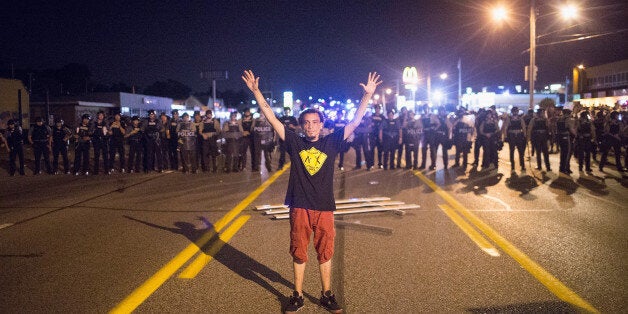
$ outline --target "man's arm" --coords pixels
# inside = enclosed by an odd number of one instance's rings
[[[353,118],[345,127],[343,139],[347,139],[354,131],[357,128],[366,112],[366,109],[371,98],[377,86],[383,82],[379,80],[380,76],[375,72],[369,72],[369,76],[366,84],[360,83],[364,90],[364,94],[362,98],[359,106]]]
[[[248,88],[252,91],[261,111],[277,133],[281,140],[285,140],[285,130],[284,126],[276,117],[269,104],[267,103],[259,89],[259,77],[256,78],[251,70],[246,70],[242,77]]]

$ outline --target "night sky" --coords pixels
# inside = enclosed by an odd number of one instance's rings
[[[6,1],[0,12],[0,67],[44,69],[59,67],[71,62],[84,63],[91,69],[93,81],[109,84],[119,82],[144,87],[158,80],[174,79],[191,87],[193,91],[208,91],[210,83],[200,79],[199,72],[210,69],[229,70],[230,79],[218,83],[218,90],[246,88],[240,78],[242,70],[250,68],[261,77],[262,89],[277,92],[292,90],[297,98],[315,97],[356,98],[362,93],[358,83],[366,81],[368,71],[380,71],[386,86],[393,87],[405,65],[416,65],[422,78],[429,68],[433,77],[442,72],[449,72],[448,88],[451,93],[457,93],[457,60],[462,58],[463,88],[507,84],[523,84],[523,66],[528,63],[528,54],[522,52],[529,47],[528,1],[506,1],[516,14],[508,24],[499,27],[488,18],[487,8],[497,1],[173,1],[23,1]],[[615,34],[578,42],[539,47],[537,53],[540,84],[563,81],[575,64],[596,65],[628,58],[628,3],[624,1],[581,1],[584,8],[576,26],[540,39],[540,43],[568,39],[563,35],[611,32]],[[568,25],[552,15],[554,1],[538,0],[537,34],[553,32]]]

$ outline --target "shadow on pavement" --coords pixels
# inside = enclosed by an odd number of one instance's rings
[[[460,180],[461,184],[466,185],[457,191],[459,193],[467,193],[472,192],[477,195],[485,194],[488,192],[486,187],[497,185],[501,180],[504,175],[496,170],[488,170],[478,171],[477,168],[472,168],[467,179]]]
[[[294,291],[294,286],[291,282],[284,278],[277,272],[252,258],[243,252],[219,239],[216,234],[211,240],[200,249],[207,254],[211,246],[215,245],[217,241],[221,241],[222,247],[213,257],[216,260],[243,278],[253,282],[275,295],[283,308],[288,302],[289,297],[284,295],[264,279],[281,284]],[[174,228],[159,225],[137,219],[129,216],[123,215],[127,219],[135,221],[151,227],[156,228],[183,235],[194,243],[212,228],[213,224],[203,217],[198,217],[208,228],[197,228],[193,223],[178,221],[174,223]],[[318,303],[318,298],[304,292],[303,295],[313,303]]]
[[[569,177],[559,176],[556,180],[552,181],[549,187],[554,189],[558,189],[566,192],[567,195],[571,195],[575,193],[579,186],[576,182],[575,183],[571,177]]]
[[[608,195],[609,191],[605,188],[608,186],[602,182],[604,181],[599,180],[592,176],[585,177],[581,176],[575,181],[581,186],[589,190],[592,194],[600,196]]]
[[[505,180],[506,185],[509,189],[517,191],[522,193],[518,196],[523,197],[535,188],[539,186],[537,182],[534,178],[527,174],[519,176],[516,172],[512,172],[510,177]]]

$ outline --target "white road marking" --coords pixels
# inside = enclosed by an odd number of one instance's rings
[[[488,199],[492,200],[499,203],[503,205],[506,211],[512,211],[512,209],[509,204],[508,204],[502,200],[496,197],[491,196],[484,194],[481,195],[481,196]]]

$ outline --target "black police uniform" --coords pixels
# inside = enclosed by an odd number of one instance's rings
[[[254,150],[255,156],[252,160],[253,164],[253,171],[259,171],[260,167],[262,152],[265,160],[265,166],[268,172],[272,171],[271,163],[272,161],[272,152],[274,149],[274,131],[271,124],[264,118],[259,118],[254,121],[252,125],[252,133],[254,145]]]
[[[124,143],[124,135],[120,129],[125,128],[124,122],[120,121],[120,125],[113,126],[113,122],[110,128],[111,133],[110,140],[110,153],[109,157],[110,169],[113,169],[114,165],[115,158],[116,152],[118,155],[120,167],[119,168],[120,173],[125,171],[125,156],[126,158]]]
[[[373,125],[370,117],[364,116],[357,127],[354,132],[354,137],[353,146],[356,152],[356,164],[355,169],[360,169],[362,162],[362,153],[366,162],[367,170],[370,170],[374,165],[371,137],[370,135],[372,132]]]
[[[181,156],[182,171],[185,173],[191,172],[196,174],[198,165],[196,154],[197,136],[195,129],[195,124],[190,121],[180,121],[177,126],[176,131],[178,138],[178,143]]]
[[[604,151],[606,144],[605,127],[606,121],[603,116],[597,116],[593,121],[595,132],[596,137],[594,143],[593,160],[597,160],[596,153]]]
[[[52,147],[53,157],[53,163],[52,167],[54,173],[57,173],[58,169],[59,154],[61,154],[63,161],[64,170],[66,174],[70,173],[68,154],[69,139],[72,133],[65,125],[61,125],[61,127],[55,126],[52,132],[53,143]]]
[[[454,166],[457,167],[461,165],[463,170],[467,168],[466,167],[468,162],[468,155],[470,151],[472,143],[469,139],[472,134],[473,134],[474,128],[466,123],[460,119],[454,124],[453,129],[452,140],[455,147],[455,157]],[[460,164],[460,157],[462,157],[462,164]]]
[[[43,159],[47,173],[51,174],[52,170],[50,162],[49,145],[50,137],[52,132],[50,128],[44,124],[40,126],[36,124],[29,130],[29,134],[33,142],[33,148],[35,160],[35,168],[34,173],[37,174],[41,173],[41,161],[43,157]]]
[[[281,169],[285,163],[286,148],[285,144],[283,140],[279,139],[279,154],[278,169]],[[297,126],[298,122],[296,118],[292,116],[284,115],[283,116],[279,118],[280,122],[284,125],[284,128],[289,129],[289,125],[292,125]]]
[[[547,122],[547,119],[543,118],[536,117],[531,120],[532,127],[531,138],[532,145],[535,147],[537,160],[537,169],[541,171],[541,163],[542,155],[544,160],[547,171],[551,171],[551,165],[550,167],[548,145],[549,134]]]
[[[344,169],[344,159],[345,153],[349,150],[350,146],[350,142],[344,141],[340,151],[338,153],[339,157],[338,168],[340,169]],[[333,126],[334,132],[339,132],[344,129],[348,123],[348,121],[344,119],[337,119],[333,122]]]
[[[136,127],[132,122],[131,125],[127,128],[125,136],[127,138],[127,142],[129,146],[129,151],[127,163],[128,167],[128,172],[140,172],[140,163],[143,159],[144,145],[144,136],[140,123]]]
[[[509,154],[512,171],[515,169],[515,162],[514,158],[515,154],[515,149],[517,150],[520,164],[521,170],[525,170],[525,152],[526,142],[525,129],[521,126],[523,118],[519,115],[510,115],[510,121],[508,127],[506,131],[506,140],[509,145]]]
[[[161,172],[163,168],[162,160],[161,137],[161,132],[163,128],[161,121],[148,118],[142,126],[144,134],[146,148],[145,150],[147,167],[143,170],[146,172],[153,171],[156,169],[159,172]]]
[[[442,158],[444,166],[444,170],[448,168],[448,151],[451,147],[449,144],[449,128],[446,122],[447,117],[439,117],[440,126],[434,130],[434,144],[433,149],[430,150],[432,162],[429,169],[434,170],[435,168],[435,163],[437,155],[438,146],[440,145],[442,149]]]
[[[421,146],[421,156],[422,160],[419,169],[425,169],[426,165],[427,157],[428,145],[430,150],[430,160],[432,165],[434,165],[436,158],[435,135],[435,127],[431,120],[431,114],[425,114],[421,116],[421,120],[423,127],[423,136]]]
[[[242,133],[240,129],[240,125],[238,121],[234,121],[228,120],[223,127],[223,134],[225,138],[226,151],[225,152],[225,166],[224,171],[227,172],[233,171],[235,172],[239,171],[238,164],[240,149],[240,145],[239,141],[242,137]]]
[[[169,130],[169,120],[170,122],[169,118],[164,125],[164,123],[162,123],[162,127],[160,130],[160,139],[161,159],[162,169],[166,169],[169,168],[170,163],[169,156],[170,156],[169,149],[169,144],[170,146],[169,140],[167,137],[167,130]],[[161,123],[161,118],[160,121]]]
[[[603,145],[603,149],[601,158],[599,166],[600,171],[603,171],[604,166],[607,164],[608,153],[612,147],[614,151],[615,157],[616,167],[618,171],[623,172],[624,170],[622,166],[621,159],[621,122],[617,120],[610,120],[608,123],[608,131],[605,137],[605,145]]]
[[[565,116],[561,116],[556,123],[556,141],[558,144],[560,151],[560,162],[559,171],[565,173],[569,173],[571,172],[569,168],[570,163],[570,159],[572,152],[571,137],[568,122],[569,117]]]
[[[240,140],[240,155],[238,163],[239,169],[242,170],[245,168],[247,160],[247,151],[249,151],[251,158],[251,164],[252,168],[255,163],[254,158],[255,155],[253,141],[253,137],[251,133],[251,127],[253,120],[252,116],[246,117],[244,116],[241,120],[241,124],[244,132],[245,132]]]
[[[109,128],[107,121],[104,119],[100,121],[95,120],[92,125],[91,132],[92,144],[94,151],[94,175],[99,173],[100,159],[101,153],[102,155],[104,171],[108,172],[110,168],[109,159],[109,137],[107,133]]]
[[[19,159],[19,171],[20,175],[25,175],[24,166],[23,138],[23,134],[22,130],[20,126],[14,125],[13,128],[10,127],[6,130],[4,135],[10,150],[9,157],[9,173],[12,177],[17,170],[15,165],[16,157]]]
[[[178,121],[173,118],[169,121],[168,127],[170,137],[168,140],[168,152],[170,164],[170,170],[178,170],[179,164],[178,138],[179,140],[177,129],[178,124],[182,121]]]
[[[209,119],[205,119],[202,124],[202,133],[212,133],[214,134],[207,139],[202,138],[202,148],[201,163],[201,167],[205,172],[208,166],[208,162],[211,162],[212,171],[215,172],[217,171],[217,156],[219,155],[218,144],[217,145],[218,135],[220,130],[216,129],[216,118]]]
[[[89,124],[81,124],[76,130],[76,134],[77,138],[75,148],[74,172],[77,176],[81,170],[85,174],[89,174],[89,155],[91,143],[90,128]]]
[[[399,144],[399,133],[400,129],[399,120],[393,119],[386,119],[381,123],[380,127],[381,127],[383,154],[383,169],[395,169],[395,160],[394,156]]]
[[[412,168],[416,170],[418,169],[418,159],[419,147],[422,135],[423,135],[423,127],[420,121],[412,119],[407,122],[402,130],[402,139],[405,149],[406,169]]]
[[[579,125],[577,129],[576,146],[576,152],[578,160],[579,170],[582,171],[585,165],[585,170],[589,172],[592,171],[591,166],[591,155],[594,150],[594,140],[592,132],[593,127],[592,122],[588,119],[581,119]]]
[[[480,149],[485,150],[486,148],[487,137],[480,132],[478,132],[475,140],[473,154],[474,152],[474,161],[472,164],[475,166],[479,165]],[[488,114],[485,110],[477,114],[476,118],[476,122],[475,126],[478,131],[481,125],[486,119]]]
[[[377,148],[377,153],[378,167],[382,167],[384,163],[382,158],[384,150],[383,142],[379,138],[379,133],[383,126],[384,122],[386,118],[383,114],[379,113],[374,113],[376,114],[371,115],[370,119],[372,124],[370,136],[371,149],[370,151],[372,155],[371,159],[372,159],[374,164],[375,155],[375,151]]]

